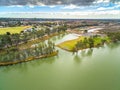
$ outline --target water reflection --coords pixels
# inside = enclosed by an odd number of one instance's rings
[[[107,48],[108,46],[111,50],[116,48],[119,47],[120,43],[120,42],[116,43],[112,43],[107,45]]]
[[[82,58],[77,54],[74,56],[74,61],[77,63],[81,63]]]
[[[48,61],[48,58],[43,59],[42,62],[42,63],[53,64],[55,62],[56,58],[57,57],[50,57]]]
[[[74,58],[73,58],[75,62],[79,64],[80,63],[81,63],[83,59],[87,57],[91,57],[93,53],[93,49],[85,49],[87,50],[82,50],[78,52],[78,53],[74,55]]]
[[[88,49],[86,53],[86,56],[92,56],[93,51],[92,47],[91,49]]]
[[[10,71],[15,71],[15,70],[22,73],[27,73],[29,66],[31,67],[35,67],[33,68],[37,67],[41,66],[40,65],[45,63],[49,64],[53,64],[55,62],[56,58],[58,58],[56,55],[55,57],[45,58],[38,60],[31,61],[23,63],[21,63],[14,65],[4,66],[0,68],[1,71],[5,73],[8,73]]]
[[[90,49],[82,50],[80,53],[82,57],[87,57],[90,56],[88,57],[92,56],[93,50],[92,48],[88,48]]]
[[[1,67],[2,72],[8,73],[10,71],[14,71],[23,72],[27,72],[28,68],[28,67],[27,63],[18,63],[20,64],[6,66]]]

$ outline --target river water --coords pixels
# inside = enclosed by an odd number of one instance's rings
[[[11,66],[4,67],[0,67],[0,90],[120,90],[120,44],[113,44],[109,45],[105,45],[102,47],[92,49],[88,49],[83,51],[79,51],[78,54],[74,54],[74,55],[71,53],[58,48],[56,49],[59,49],[59,55],[57,56],[43,59],[15,65]],[[62,39],[62,37],[55,37],[51,39],[58,44],[58,41]]]

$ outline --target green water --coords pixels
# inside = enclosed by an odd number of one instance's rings
[[[97,48],[81,51],[76,55],[73,55],[72,53],[59,49],[59,56],[57,56],[40,60],[19,64],[11,66],[4,67],[0,67],[0,90],[120,90],[120,44],[115,44],[113,45],[108,45],[110,46],[105,45],[104,47]],[[54,41],[58,41],[55,38]]]

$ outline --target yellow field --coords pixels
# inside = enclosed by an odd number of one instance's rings
[[[6,34],[6,32],[10,32],[11,34],[18,33],[19,33],[24,30],[31,27],[32,26],[21,26],[17,27],[10,27],[4,28],[0,28],[0,34]]]

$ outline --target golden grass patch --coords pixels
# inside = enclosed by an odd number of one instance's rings
[[[6,34],[6,32],[10,32],[12,34],[19,33],[24,30],[31,27],[32,26],[19,26],[17,27],[10,27],[4,28],[0,28],[0,34]]]
[[[58,45],[57,46],[61,48],[65,49],[69,51],[72,51],[76,43],[81,40],[81,41],[85,38],[83,37],[79,37],[79,38],[72,40],[66,41],[62,43],[61,43]]]

